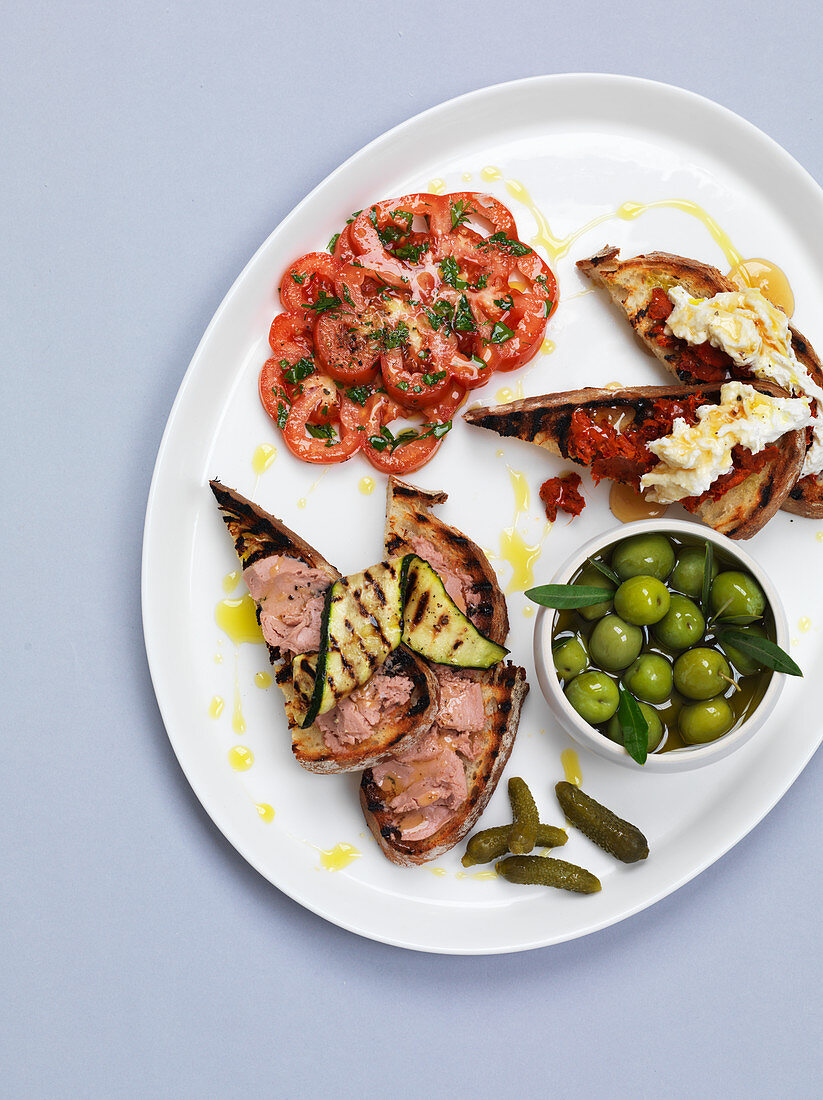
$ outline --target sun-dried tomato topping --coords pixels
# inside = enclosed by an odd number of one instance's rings
[[[581,482],[580,476],[575,473],[569,473],[560,477],[548,479],[540,486],[539,495],[544,505],[548,520],[554,524],[559,509],[573,517],[580,514],[585,506],[585,500],[579,489]]]
[[[647,314],[652,320],[661,321],[667,319],[674,307],[667,294],[662,288],[657,287],[652,290],[647,310]]]
[[[689,511],[693,511],[702,503],[708,500],[718,500],[730,490],[741,483],[752,474],[760,471],[776,455],[777,447],[768,446],[756,454],[739,444],[732,449],[733,469],[715,480],[707,491],[696,497],[685,498],[679,502]]]
[[[700,396],[690,395],[682,399],[658,399],[648,408],[643,416],[619,431],[611,423],[597,423],[585,409],[577,409],[572,415],[567,441],[568,457],[590,468],[595,482],[605,478],[638,486],[641,477],[658,464],[658,458],[647,447],[648,442],[670,434],[676,419],[681,418],[691,425],[697,422],[697,409],[701,403]]]

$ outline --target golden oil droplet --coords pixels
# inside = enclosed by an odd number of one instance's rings
[[[245,771],[250,769],[254,762],[254,755],[247,747],[238,745],[231,748],[227,754],[229,763],[232,768],[237,771]]]
[[[544,354],[549,355],[553,353],[556,349],[556,345],[553,341],[549,339],[545,339],[541,346],[541,350]]]
[[[375,488],[375,480],[371,477],[365,476],[360,479],[358,486],[361,494],[368,495],[372,494]]]
[[[231,594],[236,589],[241,577],[241,573],[239,570],[235,570],[228,573],[223,577],[222,584],[223,591],[227,594]]]
[[[758,290],[773,304],[784,311],[789,318],[793,315],[795,303],[793,293],[787,276],[777,265],[761,258],[753,258],[743,261],[731,269],[728,277],[742,289],[753,288]]]
[[[462,174],[462,178],[464,182],[468,182],[472,180],[472,173],[468,172],[465,172]]]
[[[255,674],[254,681],[256,686],[261,689],[265,689],[271,686],[272,682],[272,677],[268,672],[260,671]]]
[[[277,456],[277,448],[270,444],[262,444],[256,448],[253,455],[252,462],[252,466],[255,473],[259,476],[267,470],[275,460]]]
[[[799,620],[798,627],[801,633],[806,633],[811,629],[812,623],[810,618],[804,616]]]
[[[496,451],[496,456],[499,457],[504,457],[505,453],[503,449],[501,448]],[[821,533],[820,531],[820,536],[823,536],[823,530]]]
[[[609,498],[609,507],[614,516],[623,523],[633,522],[643,519],[660,517],[666,513],[668,506],[648,500],[632,485],[620,482],[614,482],[611,487]]]
[[[358,850],[348,843],[340,843],[331,849],[320,851],[321,863],[326,870],[337,871],[344,869],[362,855]]]
[[[266,823],[271,823],[275,816],[275,810],[270,804],[264,803],[257,803],[256,807],[259,817]]]
[[[633,220],[650,210],[664,208],[676,209],[693,217],[702,223],[724,253],[731,268],[737,268],[742,262],[742,256],[734,247],[729,236],[702,206],[690,200],[673,199],[669,200],[659,200],[647,203],[625,202],[614,212],[616,216],[624,220]]]
[[[582,779],[582,774],[578,755],[574,749],[564,749],[561,754],[561,763],[563,767],[566,781],[576,786],[580,786]]]
[[[502,178],[502,173],[499,168],[490,165],[483,168],[480,173],[482,179],[486,181],[490,181]]]
[[[478,880],[485,880],[494,879],[499,877],[496,871],[492,870],[473,873],[471,877]]]
[[[299,498],[297,502],[297,507],[301,509],[305,509],[307,505],[307,501],[306,498]]]
[[[455,876],[455,878],[460,879],[464,879],[468,877],[467,873],[465,872],[457,872]]]
[[[503,530],[500,534],[500,558],[512,565],[512,576],[505,592],[510,593],[532,587],[534,579],[533,568],[534,563],[541,553],[541,544],[531,545],[527,544],[522,536],[515,528],[511,527]]]
[[[216,606],[215,617],[217,624],[229,637],[237,645],[244,643],[255,644],[265,644],[256,615],[256,604],[248,594],[239,599],[229,599],[220,601]]]
[[[817,541],[823,542],[823,530],[821,530],[816,533],[816,537]]]
[[[524,617],[529,618],[533,617],[535,613],[533,606],[528,605],[523,608],[522,613]]]
[[[441,877],[446,876],[447,872],[445,868],[439,867],[431,867],[427,869],[436,876]]]
[[[223,656],[220,652],[214,654],[214,664],[223,664]]]
[[[224,701],[222,697],[216,695],[211,698],[208,710],[210,717],[217,719],[224,709]]]
[[[512,389],[505,387],[497,391],[495,398],[497,404],[506,404],[515,400],[515,395]]]
[[[242,736],[246,731],[246,725],[244,716],[242,710],[242,700],[239,687],[239,683],[236,675],[233,707],[232,720],[232,729],[237,736]]]
[[[607,390],[619,390],[625,388],[621,382],[613,381],[606,384],[604,388]]]
[[[444,179],[439,178],[435,178],[430,180],[427,186],[428,191],[435,194],[442,194],[446,187]]]

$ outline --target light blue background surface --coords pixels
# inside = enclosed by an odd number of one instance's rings
[[[3,389],[3,723],[0,975],[0,1094],[11,1096],[365,1096],[762,1097],[819,1095],[821,1068],[821,758],[819,754],[767,819],[715,866],[652,909],[587,939],[513,957],[459,958],[420,955],[361,940],[302,910],[256,874],[227,844],[194,798],[172,754],[154,701],[142,643],[139,596],[141,533],[151,469],[172,400],[197,342],[228,287],[272,227],[341,160],[390,126],[453,95],[508,79],[549,72],[618,71],[674,83],[715,99],[763,128],[823,181],[821,7],[807,2],[786,10],[761,1],[725,15],[712,5],[495,3],[214,3],[113,5],[94,3],[3,5],[0,55]]]

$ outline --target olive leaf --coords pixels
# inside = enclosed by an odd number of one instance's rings
[[[621,685],[618,685],[620,698],[617,714],[624,746],[629,754],[638,764],[643,765],[647,759],[648,751],[648,736],[649,726],[634,696]]]
[[[712,574],[714,561],[713,546],[711,542],[706,541],[705,546],[704,566],[702,583],[701,606],[703,611],[704,617],[708,618],[709,612],[709,604],[712,582]]]
[[[617,574],[608,566],[596,559],[590,557],[586,561],[605,576],[618,587],[620,586],[621,582]]]
[[[548,584],[530,589],[525,592],[526,597],[538,604],[555,609],[562,610],[591,606],[610,599],[612,595],[612,591],[608,589],[585,585],[563,584]]]
[[[785,674],[803,677],[802,671],[789,655],[773,642],[755,635],[733,630],[721,629],[715,632],[721,643],[725,641],[742,652],[757,659],[766,667]]]

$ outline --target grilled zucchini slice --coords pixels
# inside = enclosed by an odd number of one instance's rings
[[[448,594],[438,574],[428,562],[411,553],[403,558],[401,570],[401,588],[404,607],[402,640],[408,647],[424,657],[436,663],[464,668],[486,669],[503,659],[509,651],[481,634],[456,605]]]
[[[318,655],[298,654],[293,663],[293,680],[298,700],[306,705],[301,727],[309,728],[318,716],[329,711],[343,698],[367,682],[401,641],[401,606],[399,573],[395,564],[382,563],[336,582],[327,594],[321,624],[321,645]]]

